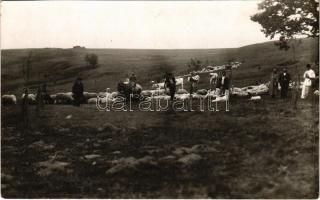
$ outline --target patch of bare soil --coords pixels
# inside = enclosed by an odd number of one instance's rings
[[[273,101],[267,99],[260,102],[239,101],[232,105],[230,112],[151,112],[99,112],[88,105],[77,108],[70,106],[44,106],[40,118],[34,118],[30,132],[23,131],[18,107],[3,107],[2,111],[1,166],[2,196],[6,198],[149,198],[317,198],[318,191],[318,106],[309,102],[300,102],[298,111],[291,109],[287,102],[279,100]]]

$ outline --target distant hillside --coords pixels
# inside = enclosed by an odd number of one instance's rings
[[[47,81],[49,92],[70,91],[74,79],[79,76],[83,78],[86,91],[104,91],[108,87],[115,89],[118,81],[122,80],[132,72],[136,73],[141,84],[145,88],[150,87],[150,81],[158,79],[162,76],[160,68],[165,65],[169,65],[173,68],[176,75],[187,73],[188,69],[186,65],[191,58],[195,58],[211,65],[220,65],[232,60],[244,62],[240,68],[234,71],[234,85],[239,86],[267,80],[273,67],[280,68],[280,64],[288,64],[292,57],[291,51],[286,52],[277,50],[272,42],[251,45],[238,48],[220,49],[169,50],[141,50],[119,49],[54,49],[50,48],[38,49],[3,50],[1,63],[2,93],[10,93],[21,94],[24,81],[22,77],[21,67],[24,60],[30,51],[32,51],[32,65],[30,86],[34,87],[40,82]],[[316,39],[307,38],[302,40],[301,44],[297,50],[297,59],[300,72],[304,70],[303,66],[307,63],[313,62],[317,59],[319,43]],[[87,66],[84,58],[87,53],[94,53],[98,55],[99,63],[98,67],[94,68]],[[205,88],[208,77],[207,76],[200,79]],[[289,65],[289,70],[293,72],[293,65]]]

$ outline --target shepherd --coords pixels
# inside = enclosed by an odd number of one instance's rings
[[[229,79],[226,75],[226,71],[222,71],[221,77],[219,79],[218,77],[217,86],[217,94],[219,94],[221,96],[230,94],[229,93]]]
[[[196,89],[197,87],[198,82],[199,84],[200,76],[198,75],[193,71],[192,73],[191,71],[191,75],[192,76],[188,77],[188,80],[190,84],[190,97]]]
[[[166,73],[165,76],[165,82],[164,86],[166,91],[166,88],[170,88],[169,89],[171,100],[172,101],[174,100],[174,96],[176,91],[176,80],[173,74],[174,73]]]
[[[72,88],[72,90],[74,101],[74,106],[78,106],[78,108],[83,101],[84,99],[83,91],[84,93],[84,88],[82,83],[82,79],[81,78],[77,78]]]

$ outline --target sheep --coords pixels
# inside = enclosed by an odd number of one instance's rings
[[[96,95],[100,97],[105,97],[106,96],[106,92],[100,92]]]
[[[257,100],[261,100],[261,96],[253,96],[249,99],[255,101]]]
[[[57,93],[56,96],[56,104],[72,104],[73,100],[74,100],[72,92],[69,92],[65,93]]]
[[[15,95],[3,95],[2,98],[2,104],[5,105],[13,105],[17,104],[17,99]]]
[[[217,91],[213,90],[209,90],[205,96],[205,98],[214,97],[218,96],[217,95]]]
[[[214,102],[227,101],[228,100],[228,96],[226,95],[222,96],[215,96],[217,97],[213,100],[211,101]]]
[[[164,88],[164,83],[155,83],[151,86],[153,87],[151,88],[160,89]]]
[[[36,95],[34,94],[28,94],[27,100],[28,102],[28,104],[36,104]],[[21,99],[24,99],[25,95],[26,94],[22,94]]]
[[[188,92],[188,91],[184,89],[180,89],[175,93],[178,94],[187,94]]]
[[[267,85],[265,84],[261,84],[257,86],[248,86],[242,89],[242,90],[246,90],[249,94],[254,94],[256,95],[268,93],[269,89]]]
[[[83,94],[84,96],[87,100],[92,98],[96,98],[97,97],[97,93],[93,93],[85,92]]]
[[[152,86],[152,88],[157,89],[163,89],[165,88],[165,84],[164,82],[158,83],[156,83],[153,81],[150,82],[153,83]],[[181,88],[182,90],[184,86],[184,82],[183,77],[177,77],[175,78],[176,82],[176,86],[181,86]]]
[[[170,100],[170,96],[164,95],[159,95],[157,96],[153,96],[152,98],[156,100],[156,99],[161,100]]]
[[[189,93],[187,94],[176,95],[176,98],[179,100],[185,100],[190,99],[190,94]]]
[[[206,95],[197,94],[193,94],[192,97],[192,98],[197,99],[202,99],[206,98]]]
[[[119,92],[112,92],[111,94],[111,98],[116,98],[119,94]]]
[[[97,100],[97,98],[92,98],[88,99],[88,104],[96,104]]]
[[[149,90],[145,90],[141,92],[141,95],[144,96],[148,97],[152,96],[153,92]]]
[[[209,92],[205,89],[200,89],[196,91],[196,94],[201,95],[205,95]]]

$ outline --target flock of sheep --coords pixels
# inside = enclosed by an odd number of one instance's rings
[[[220,97],[215,90],[211,90],[201,89],[197,90],[194,94],[190,95],[187,90],[182,88],[177,90],[175,97],[178,100],[184,100],[192,98],[195,99],[206,98],[210,97],[213,99],[224,101],[229,97]],[[268,84],[261,84],[256,86],[249,86],[241,88],[234,87],[230,91],[230,95],[234,96],[249,97],[264,94],[268,92]],[[115,101],[121,96],[119,92],[101,92],[97,93],[89,92],[84,92],[85,103],[92,104],[96,104],[98,100],[102,103]],[[168,91],[159,87],[159,88],[151,90],[142,90],[140,95],[142,100],[150,100],[154,99],[165,100],[170,100],[169,91]],[[65,93],[58,93],[50,95],[53,104],[73,104],[73,97],[72,92],[67,92]],[[14,94],[6,95],[8,94],[2,96],[2,105],[9,105],[18,104],[24,97],[24,93],[19,100]],[[37,104],[37,94],[28,94],[27,100],[29,104]]]
[[[246,97],[250,96],[251,100],[262,99],[257,96],[268,92],[268,84],[262,84],[255,86],[249,86],[241,88],[234,87],[230,89],[230,94],[221,97],[216,90],[211,90],[201,89],[190,95],[187,90],[184,89],[183,80],[184,75],[176,78],[176,85],[181,87],[181,89],[177,90],[175,97],[177,100],[198,99],[202,98],[204,99],[210,97],[215,101],[224,101],[228,99],[229,95],[236,96]],[[139,99],[142,100],[150,100],[154,99],[163,100],[170,100],[169,92],[164,87],[164,83],[156,83],[152,82],[153,90],[142,90]],[[121,95],[119,92],[100,92],[98,93],[84,92],[84,103],[92,104],[96,104],[98,101],[102,103],[109,102],[113,102],[118,100]],[[50,95],[50,103],[55,104],[72,104],[74,99],[72,92],[68,92],[64,93],[63,92]],[[24,97],[24,93],[19,100],[14,94],[6,95],[8,94],[2,96],[2,105],[11,105],[18,104]],[[209,71],[215,71],[227,68],[223,65],[221,66],[208,66],[202,69],[199,73],[203,73]],[[28,94],[27,100],[29,104],[37,104],[37,94]],[[230,63],[232,68],[237,68],[242,64],[239,62]]]

